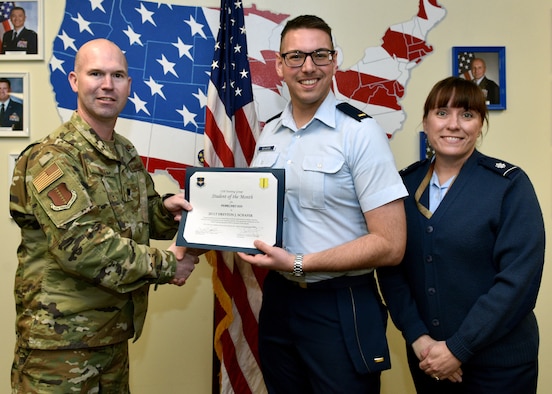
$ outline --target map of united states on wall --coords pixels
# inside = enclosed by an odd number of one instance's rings
[[[167,3],[130,0],[67,0],[64,17],[53,45],[53,54],[50,60],[50,77],[60,115],[66,121],[76,106],[76,98],[67,81],[67,74],[73,69],[75,53],[82,44],[94,38],[107,38],[119,45],[128,58],[130,75],[133,79],[131,95],[115,129],[130,139],[136,146],[149,172],[166,171],[183,187],[184,169],[189,166],[200,166],[199,155],[203,148],[207,89],[219,21],[218,8],[175,5]],[[419,11],[408,21],[398,22],[382,33],[381,46],[366,48],[363,57],[350,69],[337,71],[334,90],[338,98],[346,100],[376,118],[390,137],[400,129],[405,116],[400,104],[413,68],[432,52],[432,47],[425,41],[429,32],[447,13],[435,0],[419,0]],[[245,8],[245,21],[255,103],[259,120],[266,120],[282,110],[289,97],[274,69],[275,53],[279,47],[280,34],[289,16],[284,10],[260,10],[254,5]],[[339,32],[334,31],[335,45],[339,51]]]

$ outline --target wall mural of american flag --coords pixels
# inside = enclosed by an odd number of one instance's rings
[[[76,98],[67,81],[67,75],[73,68],[75,54],[79,47],[90,39],[104,37],[118,44],[128,57],[130,75],[133,79],[131,96],[117,124],[117,131],[130,139],[136,146],[147,168],[151,173],[163,171],[169,174],[183,187],[185,167],[202,166],[204,156],[215,165],[224,166],[223,162],[213,161],[212,150],[208,145],[219,146],[218,140],[211,137],[207,117],[211,116],[226,142],[235,140],[235,124],[228,122],[230,128],[222,127],[213,106],[207,103],[216,96],[208,94],[211,74],[219,58],[215,57],[215,47],[220,24],[219,8],[174,5],[167,3],[130,0],[66,0],[65,15],[53,44],[53,55],[49,61],[50,77],[61,118],[67,120],[76,106]],[[337,71],[333,89],[337,96],[376,118],[390,137],[401,128],[405,115],[400,104],[413,70],[433,49],[426,41],[428,34],[446,15],[446,11],[434,0],[419,0],[418,12],[409,20],[392,25],[383,33],[381,46],[365,48],[363,57],[350,69]],[[266,393],[258,367],[256,351],[256,327],[262,294],[262,274],[235,265],[232,256],[219,255],[213,260],[224,263],[221,270],[214,270],[214,284],[230,283],[233,289],[230,293],[220,286],[215,312],[223,312],[215,321],[216,329],[215,348],[224,349],[220,375],[221,393]],[[290,96],[275,72],[275,53],[279,47],[280,34],[289,15],[282,10],[258,10],[255,5],[246,7],[238,0],[227,3],[233,12],[243,13],[244,23],[239,25],[246,33],[249,74],[245,68],[240,77],[234,77],[240,89],[251,87],[254,100],[243,117],[254,128],[253,116],[263,122],[282,110]],[[253,131],[248,142],[236,149],[236,145],[227,144],[228,150],[240,158],[237,165],[243,165],[243,146],[251,150],[257,132]],[[231,102],[222,100],[220,83],[215,91],[229,117],[236,121],[234,109],[248,103],[247,99],[235,107]],[[339,32],[335,32],[335,43],[340,63]],[[221,9],[228,11],[226,0],[222,0]]]

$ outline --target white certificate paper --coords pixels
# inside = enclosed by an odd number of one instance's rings
[[[193,207],[191,211],[184,212],[177,237],[177,245],[208,250],[242,251],[248,253],[259,253],[252,243],[258,239],[274,246],[282,246],[282,228],[284,185],[284,170],[268,168],[193,168],[186,169],[186,197]]]

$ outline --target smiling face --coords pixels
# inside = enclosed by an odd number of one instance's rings
[[[301,67],[290,67],[286,65],[282,56],[277,53],[276,69],[277,73],[287,84],[290,94],[293,107],[294,113],[298,110],[305,114],[314,115],[317,109],[327,96],[332,86],[332,79],[336,72],[337,68],[337,55],[334,54],[329,65],[321,66],[315,65],[311,57],[307,56],[304,63]],[[313,28],[300,28],[287,31],[281,42],[280,53],[285,53],[295,51],[299,51],[307,53],[320,49],[324,49],[333,50],[332,37],[322,30]]]
[[[484,123],[487,121],[488,111],[485,103],[485,99],[480,89],[473,83],[457,77],[450,77],[435,84],[427,99],[424,108],[423,126],[429,142],[435,151],[437,161],[446,162],[454,166],[461,166],[474,150],[477,140],[481,136]]]
[[[4,101],[8,100],[11,91],[10,86],[8,82],[0,81],[0,102],[4,102]]]
[[[467,110],[461,107],[452,107],[448,105],[445,107],[441,107],[430,110],[427,118],[423,121],[424,129],[427,135],[429,142],[434,149],[438,158],[456,161],[463,163],[473,152],[478,138],[481,135],[483,123],[480,115],[476,112],[472,110]]]
[[[13,25],[15,30],[19,30],[20,28],[24,26],[26,18],[24,10],[18,8],[14,8],[10,14],[10,20]]]
[[[118,116],[126,104],[131,89],[131,79],[128,75],[128,66],[124,55],[118,47],[108,40],[98,39],[84,44],[79,51],[75,60],[75,70],[68,75],[72,90],[78,94],[78,103],[77,110],[81,117],[104,139],[109,139],[113,130]]]
[[[474,78],[475,79],[479,79],[483,77],[485,75],[486,71],[486,67],[485,62],[481,59],[474,59],[472,63],[471,68],[472,74]]]

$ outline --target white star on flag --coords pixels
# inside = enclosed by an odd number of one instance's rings
[[[141,35],[134,32],[134,31],[131,26],[129,26],[126,28],[128,29],[123,31],[128,37],[131,45],[136,43],[140,45],[141,46],[143,46],[143,44],[140,39]]]
[[[65,31],[62,31],[62,33],[63,34],[56,36],[62,40],[64,47],[65,51],[66,50],[69,48],[73,49],[76,53],[77,52],[77,48],[74,44],[75,40],[68,36]]]
[[[145,112],[147,115],[151,115],[150,114],[146,107],[147,102],[144,101],[140,99],[136,92],[135,91],[133,97],[129,97],[129,100],[134,104],[135,108],[135,112],[137,113],[141,111]]]
[[[78,13],[76,18],[72,17],[71,20],[75,21],[78,24],[79,28],[79,32],[87,31],[88,32],[92,35],[94,35],[93,31],[91,30],[89,26],[91,22],[88,21],[83,18],[80,13]]]
[[[187,106],[183,106],[181,110],[177,110],[178,113],[182,115],[184,123],[185,127],[186,126],[190,123],[194,124],[196,127],[197,125],[195,118],[197,114],[192,113],[185,107]]]
[[[136,8],[134,9],[137,11],[141,14],[142,20],[142,25],[146,22],[150,22],[153,26],[157,26],[156,25],[152,17],[154,14],[154,12],[149,11],[144,5],[143,3],[140,3],[140,9]]]

